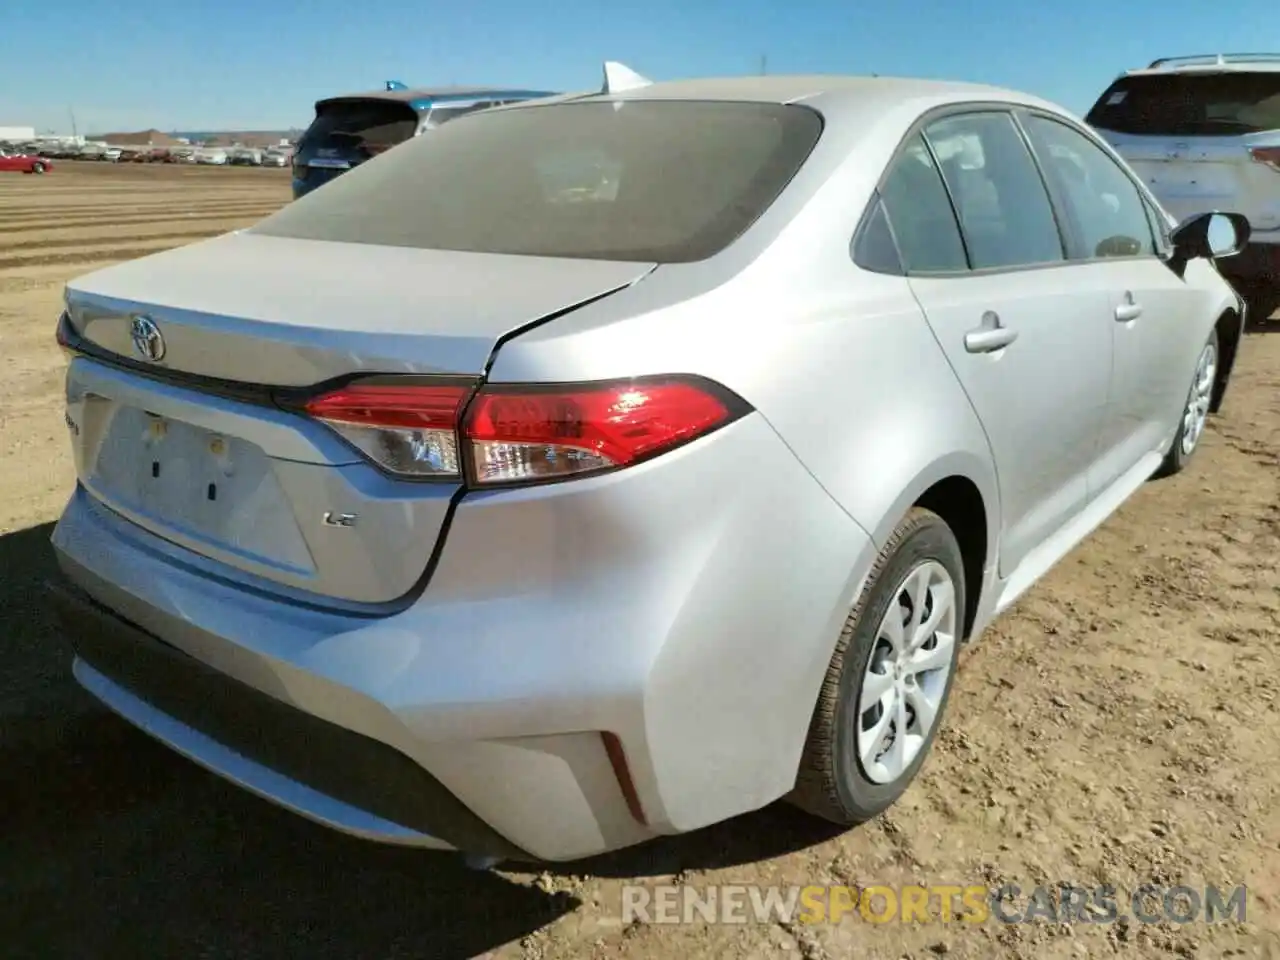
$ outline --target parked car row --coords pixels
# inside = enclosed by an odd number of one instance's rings
[[[234,147],[204,147],[191,145],[169,146],[118,146],[92,142],[83,144],[67,143],[43,144],[0,144],[0,150],[4,150],[11,157],[30,157],[46,170],[51,168],[52,159],[129,163],[184,163],[214,165],[245,165],[283,167],[288,166],[292,147],[281,145],[266,148]]]

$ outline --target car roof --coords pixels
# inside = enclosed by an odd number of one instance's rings
[[[442,87],[362,91],[322,98],[316,105],[333,101],[357,99],[370,99],[406,103],[418,106],[424,103],[510,98],[529,99],[550,96],[552,92],[502,87],[442,86]]]
[[[534,108],[556,102],[671,100],[735,101],[785,104],[806,103],[826,114],[838,114],[844,109],[860,114],[880,108],[896,107],[910,101],[925,109],[954,102],[1006,102],[1037,106],[1063,113],[1062,107],[1031,95],[996,86],[956,81],[877,76],[811,75],[769,75],[678,80],[648,83],[620,91],[571,94],[526,104],[516,104],[502,109]]]
[[[1280,53],[1219,53],[1215,54],[1196,54],[1159,58],[1144,68],[1126,70],[1122,76],[1248,72],[1280,72]]]

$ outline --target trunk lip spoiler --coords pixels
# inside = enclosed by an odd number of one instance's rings
[[[483,373],[473,374],[382,373],[353,371],[305,386],[281,386],[245,381],[238,381],[148,364],[109,350],[90,341],[74,328],[68,312],[64,310],[59,319],[58,339],[65,351],[151,380],[222,398],[299,414],[310,399],[357,381],[372,384],[383,383],[476,386],[483,380]]]

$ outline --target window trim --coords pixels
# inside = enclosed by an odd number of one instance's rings
[[[1070,257],[1068,262],[1076,264],[1117,263],[1133,262],[1152,259],[1162,259],[1161,254],[1164,244],[1153,228],[1152,218],[1155,213],[1149,208],[1152,201],[1140,180],[1134,176],[1124,163],[1117,160],[1104,140],[1087,129],[1043,109],[1023,108],[1015,113],[1015,118],[1039,167],[1040,161],[1029,131],[1023,124],[1023,118],[1035,117],[1050,123],[1055,123],[1079,134],[1099,150],[1103,155],[1135,189],[1139,202],[1143,206],[1153,252],[1121,257],[1104,257],[1094,256]],[[1051,202],[1057,203],[1050,189]],[[1076,237],[1077,244],[1080,238]]]
[[[914,271],[904,268],[904,275],[908,277],[947,279],[972,276],[985,277],[1021,272],[1054,269],[1077,265],[1081,262],[1068,258],[1061,223],[1061,213],[1046,183],[1036,155],[1027,142],[1017,115],[1018,110],[1032,110],[1036,108],[1014,101],[967,101],[948,104],[928,110],[916,118],[904,133],[877,179],[867,208],[877,201],[891,173],[913,139],[919,135],[934,163],[951,207],[952,215],[964,246],[968,269],[961,271]],[[925,128],[941,119],[974,113],[979,114],[1002,113],[1008,115],[1028,152],[1044,189],[1059,232],[1060,243],[1063,248],[1063,259],[1055,262],[994,267],[973,268],[968,244],[955,203],[932,148],[924,134]],[[887,217],[892,231],[892,217],[886,209]]]

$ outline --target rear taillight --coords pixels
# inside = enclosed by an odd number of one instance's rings
[[[64,311],[59,317],[56,325],[55,334],[55,339],[58,346],[64,351],[70,352],[72,350],[71,339],[71,329],[70,320],[68,314]]]
[[[1266,147],[1252,147],[1249,151],[1253,160],[1267,165],[1280,173],[1280,146],[1268,146]]]
[[[308,401],[305,411],[322,421],[385,470],[410,479],[466,479],[477,487],[560,479],[626,467],[689,442],[733,420],[748,408],[744,402],[723,388],[699,378],[665,377],[605,383],[513,386],[422,385],[386,382],[357,382]]]
[[[403,476],[424,479],[460,478],[461,474],[456,428],[461,410],[471,389],[465,386],[364,383],[354,383],[316,398],[306,404],[307,412],[323,422],[385,470]]]
[[[729,402],[705,385],[674,379],[670,380],[554,388],[493,387],[481,391],[468,409],[463,434],[469,446],[472,480],[479,485],[508,483],[562,477],[627,466],[688,441],[726,422],[731,415]]]

